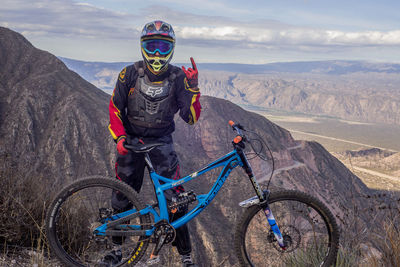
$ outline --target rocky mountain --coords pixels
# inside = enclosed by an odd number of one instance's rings
[[[331,116],[349,120],[368,122],[396,124],[400,124],[400,78],[399,74],[365,73],[355,73],[343,75],[310,74],[273,74],[257,75],[226,73],[217,73],[204,71],[200,86],[205,94],[221,97],[230,100],[235,103],[291,112],[299,112],[307,114]]]
[[[262,65],[230,64],[197,64],[200,71],[200,86],[204,94],[230,100],[235,103],[286,111],[338,117],[343,119],[368,122],[395,124],[400,124],[400,64],[372,63],[360,61],[323,61],[321,62],[300,62],[274,63]],[[87,80],[110,94],[114,86],[118,72],[126,65],[131,63],[114,63],[86,62],[62,58],[68,67],[80,74]]]
[[[392,172],[392,174],[400,178],[400,153],[395,153],[395,154],[385,158],[381,160],[381,167],[383,164],[383,168],[384,168],[390,172]]]
[[[10,154],[12,159],[22,166],[29,164],[30,168],[22,171],[43,173],[50,183],[62,183],[86,174],[109,174],[112,158],[113,145],[106,130],[108,124],[107,111],[107,103],[109,96],[81,78],[78,74],[72,72],[58,59],[47,52],[36,49],[22,36],[5,28],[0,28],[0,88],[1,92],[0,135],[0,146],[2,150]]]
[[[126,66],[133,63],[125,62],[108,63],[100,62],[88,62],[71,59],[60,57],[60,58],[66,65],[70,69],[76,72],[82,77],[97,87],[102,89],[108,93],[111,94],[116,82],[119,72]]]
[[[111,176],[115,153],[115,146],[107,129],[109,96],[81,78],[78,74],[71,71],[53,55],[35,48],[21,35],[5,28],[0,28],[0,91],[2,95],[0,106],[0,141],[1,153],[10,155],[9,159],[19,166],[19,170],[28,179],[38,174],[45,179],[39,182],[49,191],[54,191],[60,186],[78,177],[91,174],[99,174]],[[227,122],[233,120],[258,133],[264,138],[273,153],[276,168],[272,183],[272,188],[290,188],[308,192],[324,201],[343,224],[348,219],[352,206],[366,207],[366,203],[358,196],[372,192],[341,163],[317,143],[294,140],[288,131],[274,124],[260,115],[246,111],[230,101],[209,96],[202,96],[201,101],[203,109],[199,122],[192,127],[176,117],[177,126],[174,136],[177,152],[180,158],[183,174],[187,174],[201,167],[230,150],[233,133]],[[239,202],[254,195],[252,188],[243,171],[237,169],[232,174],[213,203],[197,218],[190,224],[196,260],[202,266],[235,266],[237,262],[233,248],[233,228],[239,215],[243,212],[238,206]],[[187,189],[193,189],[199,194],[207,191],[218,175],[218,170],[188,184]],[[265,186],[271,170],[271,164],[255,158],[251,162],[260,183]],[[148,181],[142,192],[150,190]],[[10,177],[0,177],[14,181]]]
[[[274,73],[309,74],[345,75],[355,73],[371,73],[394,74],[400,74],[400,64],[386,63],[377,63],[361,61],[331,60],[329,61],[287,62],[283,62],[264,64],[250,64],[228,63],[197,63],[197,65],[201,70],[247,74],[272,74]],[[95,77],[101,70],[108,69],[110,70],[121,69],[125,66],[132,63],[128,62],[115,62],[111,63],[107,62],[90,62],[60,57],[61,60],[71,69],[82,74],[83,77],[88,78]],[[179,66],[185,63],[173,63]]]

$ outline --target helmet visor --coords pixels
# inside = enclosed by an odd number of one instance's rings
[[[165,40],[161,40],[155,39],[157,40],[148,40],[142,41],[142,46],[146,53],[151,54],[155,54],[158,50],[159,54],[164,55],[168,54],[172,51],[173,47],[173,43]]]

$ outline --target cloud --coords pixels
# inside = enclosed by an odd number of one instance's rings
[[[292,25],[275,20],[265,19],[252,20],[247,16],[239,17],[231,14],[242,14],[234,6],[230,7],[230,13],[223,9],[224,1],[206,0],[201,7],[203,13],[195,9],[193,4],[180,5],[180,0],[167,0],[161,5],[156,6],[135,0],[123,1],[116,1],[114,5],[119,5],[121,10],[125,5],[131,7],[134,11],[119,12],[81,1],[65,0],[2,0],[0,7],[0,26],[4,26],[20,32],[32,41],[39,41],[39,45],[50,50],[56,54],[77,58],[99,58],[107,57],[103,51],[107,50],[109,60],[116,57],[120,60],[127,55],[127,51],[136,57],[140,57],[138,46],[138,41],[142,27],[146,22],[157,19],[162,19],[172,24],[176,33],[179,47],[175,56],[193,51],[200,51],[215,61],[221,51],[232,54],[231,58],[236,60],[249,50],[246,60],[257,60],[265,55],[269,57],[277,55],[286,56],[305,54],[306,56],[318,53],[321,58],[329,55],[342,56],[343,50],[348,56],[357,53],[362,57],[371,55],[372,50],[384,47],[388,50],[394,50],[400,46],[400,30],[392,29],[390,31],[376,30],[371,31],[359,30],[348,31],[335,28],[324,28],[320,25],[309,27]],[[213,7],[215,11],[220,7],[220,15],[209,15],[203,11]],[[74,51],[76,46],[86,47],[85,51]],[[193,7],[188,10],[187,5]],[[115,50],[120,50],[118,55]]]
[[[177,37],[184,39],[185,43],[190,43],[194,46],[197,41],[203,45],[208,42],[217,45],[219,40],[221,45],[226,45],[226,41],[231,41],[231,45],[244,47],[289,45],[296,46],[351,47],[357,46],[361,47],[366,46],[400,46],[400,30],[386,31],[348,31],[295,26],[272,20],[241,21],[221,16],[208,16],[174,10],[166,7],[159,9],[161,11],[156,14],[172,24],[175,30]],[[152,11],[155,7],[151,6],[143,10],[148,18],[152,17]]]
[[[180,38],[196,41],[196,40],[209,41],[214,43],[218,40],[225,41],[240,42],[244,47],[248,46],[263,45],[268,46],[291,45],[296,46],[300,45],[311,46],[331,46],[352,47],[356,46],[360,47],[367,46],[400,46],[400,30],[383,32],[379,31],[348,32],[333,30],[328,30],[306,29],[294,27],[286,29],[277,30],[272,28],[240,27],[225,26],[215,27],[212,26],[208,27],[178,27],[176,29],[177,36]]]
[[[118,38],[120,39],[133,38],[139,34],[127,21],[133,20],[131,15],[119,12],[112,11],[94,6],[86,3],[77,3],[71,0],[37,0],[29,2],[22,0],[3,0],[0,9],[0,24],[14,29],[27,36],[62,35],[69,37],[100,38]]]
[[[382,45],[390,45],[388,46],[396,45],[400,45],[400,30],[395,30],[393,31],[385,31],[387,32],[378,31],[351,32],[331,31],[326,31],[326,42],[329,44],[334,43],[332,44],[355,45],[359,46]]]
[[[160,18],[170,22],[174,27],[178,38],[184,42],[195,46],[197,41],[202,46],[208,43],[215,45],[225,46],[228,40],[236,47],[245,47],[294,46],[320,46],[324,47],[335,46],[347,47],[362,46],[400,46],[400,30],[386,31],[369,31],[349,32],[331,29],[320,29],[290,25],[272,20],[241,21],[221,16],[208,16],[174,10],[170,8],[157,6],[157,18],[154,14],[154,6],[149,6],[140,10],[140,15],[113,11],[83,2],[75,2],[71,0],[38,0],[29,4],[24,0],[3,0],[0,10],[0,25],[13,28],[28,36],[62,35],[67,37],[131,39],[138,39],[144,19],[150,20]]]

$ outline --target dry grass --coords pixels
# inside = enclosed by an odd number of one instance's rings
[[[398,204],[396,208],[394,206],[395,212],[394,216],[389,216],[384,220],[383,227],[383,231],[380,233],[375,233],[374,244],[376,246],[378,253],[371,253],[368,258],[366,262],[367,266],[383,266],[387,267],[391,266],[395,267],[400,266],[400,210]]]
[[[376,267],[374,266],[395,267],[400,266],[400,193],[395,191],[379,194],[362,196],[363,200],[369,204],[367,208],[360,210],[357,206],[351,209],[343,208],[348,216],[341,221],[342,225],[341,242],[336,266],[366,266]]]
[[[48,255],[47,243],[44,231],[44,223],[45,211],[50,190],[47,190],[43,182],[43,178],[37,175],[22,175],[18,166],[12,159],[10,155],[2,154],[0,156],[0,245],[2,257],[2,262],[10,266],[35,266],[42,267],[55,265],[47,263],[46,255]],[[21,257],[22,253],[25,256]]]

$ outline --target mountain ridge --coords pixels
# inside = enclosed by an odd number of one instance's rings
[[[227,99],[237,104],[294,112],[299,112],[311,115],[333,116],[338,118],[363,122],[370,122],[400,125],[400,65],[388,63],[375,63],[360,61],[322,61],[318,62],[303,62],[273,63],[265,65],[225,64],[197,64],[200,72],[199,79],[199,86],[203,94]],[[98,87],[111,94],[120,70],[129,63],[92,63],[62,58],[67,66]],[[247,71],[247,66],[253,71]]]
[[[335,75],[340,75],[359,72],[395,73],[400,73],[400,64],[396,63],[366,61],[362,60],[319,60],[315,61],[305,61],[279,62],[260,64],[230,63],[196,63],[199,69],[230,72],[248,74],[286,73],[311,73]],[[90,61],[85,61],[63,57],[59,57],[64,63],[72,69],[78,69],[80,65],[90,65],[96,68],[109,68],[120,67],[121,69],[125,66],[132,64],[134,62],[112,62]],[[189,63],[178,63],[171,63],[178,66],[184,65]]]
[[[36,49],[21,35],[4,28],[0,28],[1,32],[0,41],[0,53],[7,56],[1,61],[0,72],[3,87],[6,92],[2,108],[0,136],[0,144],[2,148],[10,153],[12,157],[30,162],[34,159],[34,169],[40,170],[44,165],[64,173],[63,169],[70,168],[67,163],[72,163],[75,153],[82,153],[82,146],[78,152],[67,149],[70,143],[79,144],[78,138],[83,135],[80,128],[90,131],[100,131],[96,123],[106,128],[108,122],[93,115],[93,110],[98,109],[106,116],[107,108],[100,104],[108,100],[109,96],[81,78],[78,74],[72,72],[59,60],[48,52]],[[90,148],[90,144],[84,144],[87,148],[97,151],[97,157],[104,153],[104,146],[111,150],[111,145],[100,141],[96,147]],[[67,152],[64,156],[64,163],[58,162],[54,159],[60,151]],[[70,172],[71,177],[80,173],[89,168],[76,161],[82,170]],[[80,115],[92,122],[85,125],[78,125]],[[90,165],[95,163],[88,157],[84,157]],[[67,129],[71,132],[56,133],[61,129]],[[110,173],[110,170],[102,169],[103,173]],[[104,139],[108,136],[103,132]],[[89,107],[86,102],[92,102]],[[105,162],[111,160],[104,158]]]

